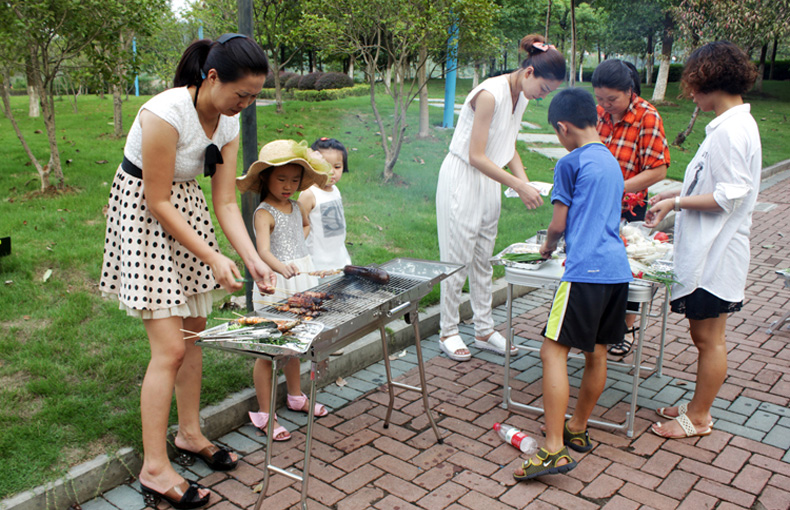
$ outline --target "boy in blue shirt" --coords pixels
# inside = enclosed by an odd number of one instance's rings
[[[544,334],[545,338],[540,353],[543,366],[543,395],[545,418],[545,445],[513,475],[519,481],[549,474],[564,473],[574,468],[577,463],[569,456],[568,447],[581,453],[593,449],[587,431],[587,422],[606,384],[606,346],[622,339],[629,282],[632,278],[624,246],[619,236],[620,210],[624,184],[619,164],[600,139],[596,129],[597,115],[593,95],[582,89],[564,89],[556,95],[549,106],[548,117],[561,143],[570,153],[559,160],[556,166],[552,196],[553,214],[546,239],[540,250],[544,258],[550,257],[563,233],[566,241],[565,271],[555,295]],[[585,368],[573,416],[565,423],[565,415],[569,397],[569,384],[567,372],[567,356],[571,348],[581,349],[585,356]]]

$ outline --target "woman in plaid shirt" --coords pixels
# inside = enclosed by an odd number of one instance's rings
[[[639,74],[632,64],[616,59],[609,59],[599,65],[591,78],[597,103],[598,119],[597,129],[603,142],[619,162],[625,182],[622,217],[627,221],[643,221],[646,213],[647,188],[665,178],[671,160],[662,120],[655,107],[639,96],[641,92]],[[609,353],[618,356],[624,356],[630,352],[632,341],[624,338],[622,342],[614,344],[609,348]],[[630,312],[626,317],[626,328],[635,337],[637,329],[633,327],[636,315]],[[638,311],[638,305],[629,302],[629,310]]]

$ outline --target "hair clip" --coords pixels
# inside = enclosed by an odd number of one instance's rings
[[[217,39],[217,43],[224,44],[228,41],[235,38],[246,38],[247,36],[242,34],[234,33],[225,33]]]
[[[201,69],[200,73],[201,75],[201,77],[204,81],[207,77],[207,76],[205,72]]]
[[[326,137],[322,137],[321,136],[320,141],[326,141],[330,139]]]
[[[549,50],[549,49],[553,49],[556,50],[556,46],[548,44],[539,42],[535,42],[534,44],[533,42],[533,47],[540,50],[545,52]]]

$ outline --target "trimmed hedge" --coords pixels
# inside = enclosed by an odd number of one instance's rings
[[[328,72],[318,77],[315,83],[315,90],[337,89],[351,87],[354,85],[354,80],[346,74],[338,72]]]
[[[274,80],[274,73],[269,72],[267,76],[263,86],[264,89],[272,89],[275,87]],[[281,86],[294,76],[300,76],[293,72],[288,71],[284,71],[280,73],[280,80]]]
[[[290,90],[298,87],[299,82],[302,76],[298,74],[295,74],[287,80],[282,87],[286,89],[286,90]]]
[[[303,90],[315,90],[315,86],[316,82],[324,73],[320,71],[316,71],[307,74],[301,77],[298,83],[298,89]]]
[[[297,89],[283,90],[282,95],[283,99],[289,99],[314,102],[340,99],[346,97],[364,96],[370,94],[370,88],[368,84],[358,84],[351,87],[336,89],[312,90],[299,90]],[[275,90],[271,89],[263,89],[258,97],[262,99],[275,99]]]

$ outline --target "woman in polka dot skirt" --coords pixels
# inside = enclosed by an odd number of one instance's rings
[[[216,41],[200,40],[189,46],[179,61],[173,87],[149,100],[140,110],[130,130],[124,150],[124,161],[115,174],[110,197],[100,290],[119,299],[120,308],[143,321],[150,342],[151,358],[142,384],[141,407],[144,460],[139,478],[147,504],[155,506],[159,499],[166,499],[174,508],[196,508],[208,504],[210,490],[185,479],[174,470],[167,456],[166,432],[173,390],[176,394],[179,426],[174,445],[183,453],[201,458],[214,470],[234,469],[238,456],[211,443],[200,431],[199,404],[202,373],[202,352],[192,339],[185,339],[182,330],[203,331],[215,297],[241,289],[239,268],[219,251],[206,201],[196,178],[201,172],[211,178],[214,209],[223,231],[263,291],[272,291],[277,277],[260,258],[244,226],[236,200],[235,179],[239,141],[238,112],[254,103],[268,73],[268,62],[262,49],[252,40],[240,34],[225,34]]]

